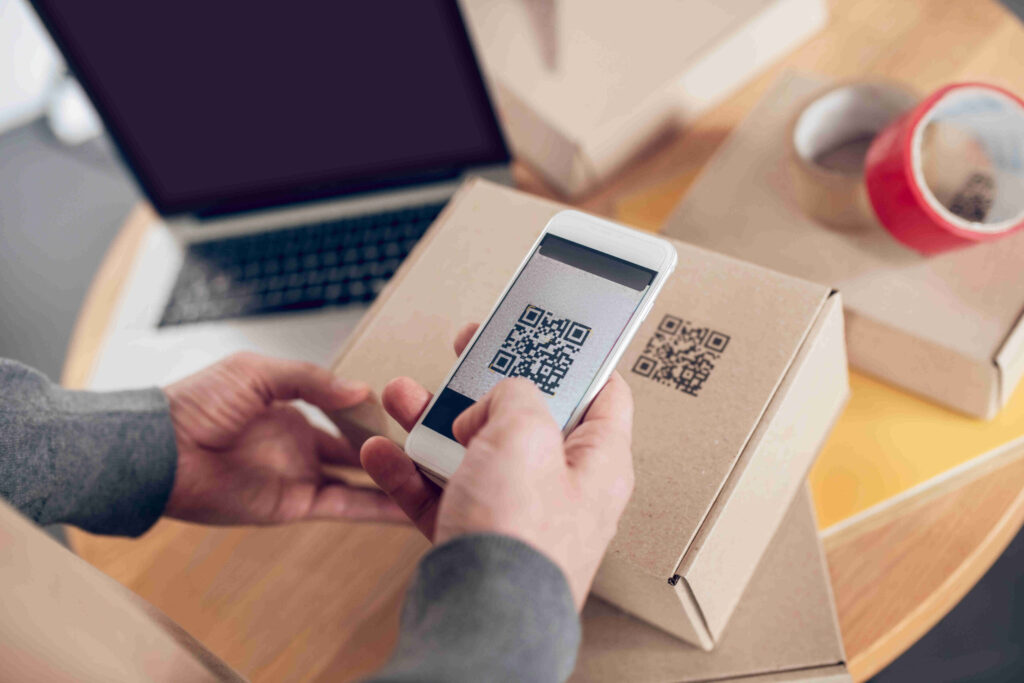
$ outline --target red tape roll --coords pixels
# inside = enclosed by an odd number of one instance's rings
[[[1024,100],[999,87],[978,83],[962,83],[943,87],[886,127],[871,143],[865,161],[865,183],[870,204],[880,223],[899,241],[927,256],[1003,236],[1024,227]]]

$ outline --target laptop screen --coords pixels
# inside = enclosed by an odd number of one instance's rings
[[[155,207],[164,215],[183,214],[214,215],[454,176],[467,166],[506,162],[509,157],[455,0],[374,0],[370,2],[297,1],[282,3],[177,0],[173,2],[32,0],[102,116],[112,136]]]

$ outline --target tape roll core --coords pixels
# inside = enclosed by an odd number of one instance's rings
[[[791,123],[789,137],[790,161],[789,165],[797,200],[805,214],[826,225],[844,230],[857,230],[877,226],[863,184],[866,154],[874,138],[893,121],[914,107],[919,98],[914,92],[899,84],[882,81],[843,84],[815,95]]]

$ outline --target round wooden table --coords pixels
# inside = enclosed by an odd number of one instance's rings
[[[72,542],[81,555],[161,609],[238,670],[254,680],[349,679],[366,674],[381,664],[393,645],[401,596],[426,542],[410,529],[319,522],[279,528],[207,528],[163,520],[141,540],[109,539],[72,531]],[[823,537],[850,671],[856,680],[868,679],[911,645],[955,605],[996,560],[1024,523],[1024,443],[1020,440],[930,480],[825,531]],[[614,218],[622,206],[632,205],[634,221],[658,226],[723,139],[785,67],[796,67],[837,77],[883,75],[912,83],[922,90],[967,77],[1018,85],[1024,81],[1024,63],[1010,58],[1024,41],[1024,30],[1005,9],[993,2],[838,0],[832,3],[832,21],[825,31],[696,122],[687,132],[667,135],[579,206]],[[68,352],[63,381],[69,387],[85,387],[104,339],[126,273],[153,215],[145,205],[134,210],[107,254],[86,298]],[[541,194],[551,194],[533,173],[518,167],[519,186]],[[338,553],[353,560],[339,568]]]

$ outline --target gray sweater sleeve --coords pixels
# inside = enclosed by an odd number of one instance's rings
[[[57,387],[40,374],[20,364],[0,359],[0,493],[25,515],[42,524],[69,523],[97,533],[139,535],[149,528],[162,513],[174,482],[177,454],[166,398],[159,389],[110,393],[70,392]],[[437,547],[422,560],[406,600],[398,643],[390,663],[370,680],[378,683],[416,681],[563,681],[572,671],[580,638],[580,625],[569,587],[561,570],[542,554],[520,541],[501,535],[464,536]]]
[[[158,389],[105,393],[67,391],[51,383],[43,375],[17,362],[0,359],[0,494],[25,515],[41,524],[68,523],[96,533],[136,536],[146,531],[162,513],[174,483],[177,455],[173,428],[164,394]]]
[[[461,537],[435,548],[423,559],[406,598],[398,642],[390,663],[368,680],[374,683],[399,683],[427,681],[564,681],[573,669],[580,640],[580,623],[568,584],[562,571],[544,555],[516,539],[498,535],[472,535]]]

